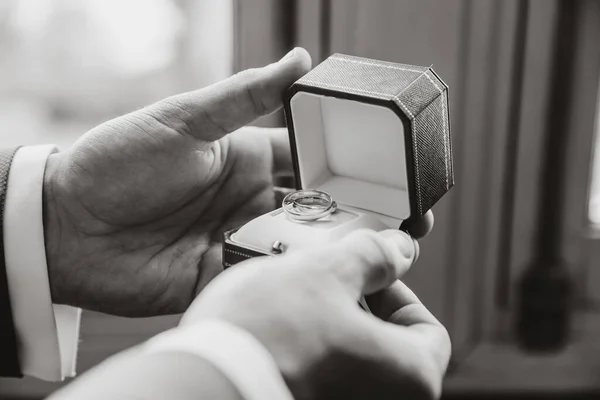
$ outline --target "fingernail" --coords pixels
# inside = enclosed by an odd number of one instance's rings
[[[283,62],[294,57],[296,52],[296,48],[294,48],[285,55],[280,61],[281,62]]]

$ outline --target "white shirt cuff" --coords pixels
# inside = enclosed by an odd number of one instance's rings
[[[43,180],[47,158],[51,153],[56,152],[56,146],[38,146],[22,147],[16,153],[11,164],[6,195],[3,228],[5,255],[9,292],[15,328],[20,345],[19,357],[23,374],[51,381],[61,380],[75,375],[75,364],[79,334],[81,310],[77,308],[52,304],[46,259],[43,220]]]
[[[234,384],[244,399],[249,400],[277,399],[282,400],[293,400],[293,396],[285,383],[275,362],[268,350],[253,336],[246,331],[232,324],[218,320],[208,320],[191,325],[179,327],[161,334],[151,339],[142,347],[142,351],[149,353],[172,351],[179,351],[199,356],[213,364]]]

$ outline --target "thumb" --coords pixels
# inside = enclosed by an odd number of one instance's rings
[[[272,113],[281,107],[284,91],[294,82],[309,71],[311,67],[310,55],[304,48],[295,48],[279,61],[261,68],[245,70],[227,79],[202,89],[169,97],[144,109],[142,113],[179,133],[184,133],[205,141],[214,141],[252,122],[262,116]]]
[[[358,298],[363,295],[374,293],[390,285],[405,274],[416,260],[418,253],[418,245],[407,233],[397,230],[389,230],[378,232],[364,229],[353,232],[327,249],[331,262],[327,264],[333,271],[337,277],[351,292],[353,297]]]

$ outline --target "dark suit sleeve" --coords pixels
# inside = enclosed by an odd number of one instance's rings
[[[7,274],[5,259],[3,228],[5,201],[10,167],[14,156],[18,148],[11,149],[0,149],[0,376],[11,377],[22,377],[21,369],[18,357],[18,343],[15,330],[8,289]]]

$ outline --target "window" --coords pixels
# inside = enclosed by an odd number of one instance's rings
[[[595,143],[593,148],[594,153],[592,169],[592,178],[590,186],[590,190],[588,212],[589,220],[593,225],[600,226],[600,84],[599,87],[599,97],[597,103],[597,107],[595,127]]]
[[[3,144],[56,143],[64,147],[98,123],[148,104],[168,95],[201,87],[230,75],[232,70],[232,1],[126,0],[43,0],[12,0],[1,4],[0,11],[0,47],[2,51],[0,62],[0,132]]]

